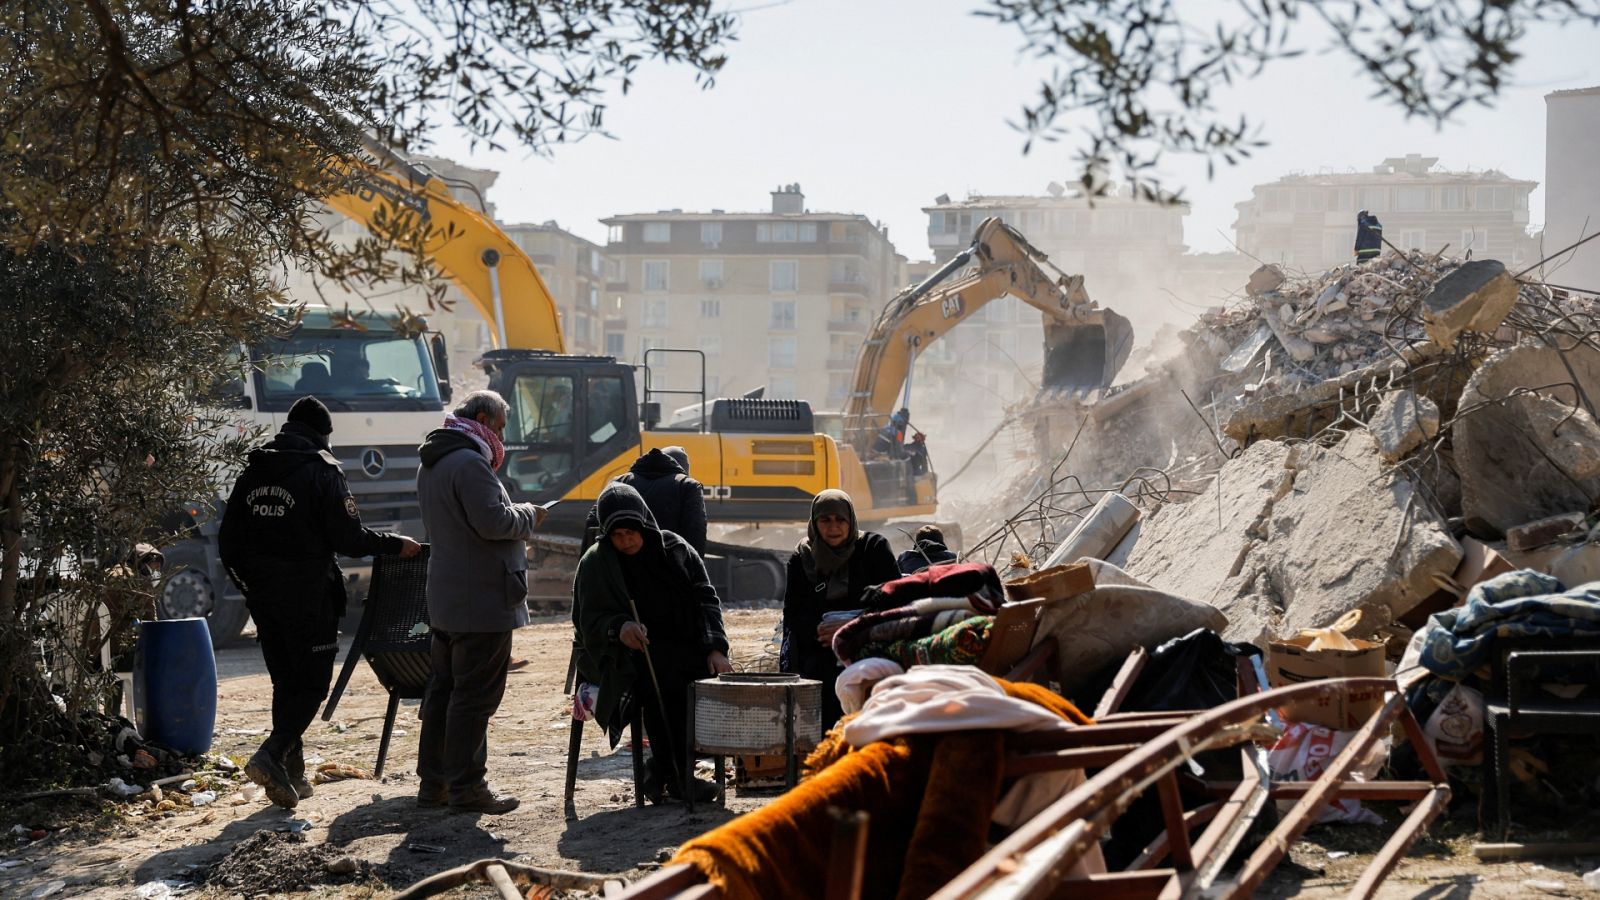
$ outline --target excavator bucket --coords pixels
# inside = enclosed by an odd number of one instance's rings
[[[1129,320],[1109,310],[1096,310],[1093,319],[1081,324],[1050,323],[1046,328],[1045,358],[1043,376],[1043,391],[1081,397],[1109,389],[1131,352],[1133,341],[1133,330]]]

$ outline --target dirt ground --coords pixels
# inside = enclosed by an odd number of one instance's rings
[[[128,807],[94,818],[66,801],[0,809],[0,828],[47,828],[50,835],[34,843],[12,832],[0,839],[0,897],[163,897],[168,890],[203,899],[276,892],[283,896],[384,897],[424,876],[480,858],[501,857],[539,866],[640,877],[659,865],[679,843],[770,799],[772,792],[731,792],[727,809],[699,805],[692,814],[676,804],[635,809],[626,744],[612,752],[599,734],[586,733],[578,774],[575,822],[563,817],[562,794],[570,718],[562,688],[572,635],[569,620],[548,615],[516,635],[515,653],[532,664],[511,674],[508,693],[490,729],[490,779],[496,787],[521,797],[522,807],[507,816],[477,817],[415,807],[416,703],[403,703],[382,779],[329,782],[291,813],[256,799],[235,803],[253,792],[227,786],[213,805],[137,815]],[[1600,858],[1479,864],[1469,855],[1472,839],[1459,821],[1434,826],[1438,836],[1419,843],[1379,893],[1383,898],[1490,898],[1583,894],[1581,873],[1600,865]],[[1345,892],[1390,829],[1330,826],[1314,829],[1259,895],[1322,897]],[[256,748],[268,718],[269,686],[256,646],[247,643],[219,651],[220,702],[214,750],[241,761]],[[370,770],[375,760],[386,697],[365,665],[360,665],[331,722],[316,721],[306,737],[307,756]],[[735,662],[746,668],[764,652],[777,619],[776,610],[731,610],[726,614]],[[214,869],[211,883],[192,888],[182,885]],[[486,887],[451,896],[494,896]],[[1400,819],[1395,809],[1383,809],[1390,827]],[[1597,839],[1592,833],[1567,835],[1568,839]]]

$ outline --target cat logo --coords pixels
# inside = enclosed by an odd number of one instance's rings
[[[941,300],[940,305],[943,318],[948,319],[960,316],[964,310],[964,304],[960,294],[955,294]]]

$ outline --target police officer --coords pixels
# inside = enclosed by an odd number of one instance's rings
[[[223,565],[246,598],[273,687],[271,733],[246,765],[246,773],[276,805],[291,809],[313,791],[304,774],[302,736],[328,692],[337,649],[338,624],[346,609],[345,582],[335,554],[359,557],[386,554],[410,557],[420,552],[420,545],[409,537],[375,532],[363,526],[337,459],[330,451],[331,417],[325,405],[308,395],[295,402],[281,431],[267,444],[251,452],[229,498],[218,538]]]

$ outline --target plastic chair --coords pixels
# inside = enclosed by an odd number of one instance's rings
[[[338,679],[321,717],[329,721],[350,679],[357,659],[364,656],[389,698],[373,777],[381,777],[401,699],[422,699],[431,676],[431,633],[416,626],[428,624],[426,581],[430,545],[423,544],[421,553],[409,559],[392,556],[374,557],[371,582],[358,628]]]

